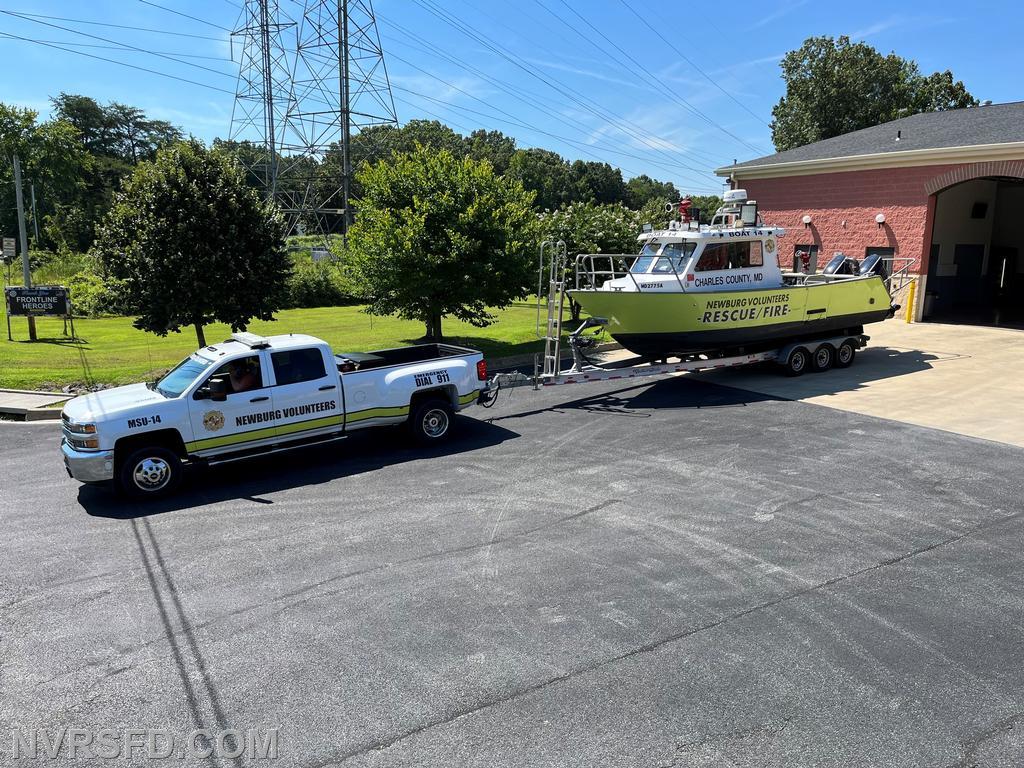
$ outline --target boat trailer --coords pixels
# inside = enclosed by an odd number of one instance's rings
[[[586,318],[566,339],[573,359],[569,368],[562,369],[563,312],[565,307],[567,255],[564,241],[542,243],[538,270],[537,335],[545,340],[545,352],[535,355],[532,375],[520,371],[500,372],[490,378],[486,389],[481,392],[479,402],[484,406],[492,404],[500,390],[529,386],[536,390],[550,386],[646,377],[720,369],[769,362],[779,363],[788,375],[797,376],[808,370],[822,370],[833,365],[844,368],[852,364],[857,350],[865,347],[870,337],[860,333],[832,335],[793,341],[776,348],[734,355],[699,354],[675,360],[634,358],[607,365],[599,365],[588,359],[586,351],[596,347],[596,337],[585,333],[591,329],[605,327],[609,320],[599,317]],[[542,333],[541,308],[546,305],[546,320]],[[551,256],[545,265],[545,250],[550,250]],[[545,276],[547,280],[547,291],[542,290]]]

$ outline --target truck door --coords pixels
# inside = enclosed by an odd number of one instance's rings
[[[335,366],[327,364],[324,351],[319,347],[305,347],[270,352],[274,376],[273,401],[277,416],[276,427],[278,436],[296,439],[340,431],[342,424],[343,405],[341,400],[340,379]]]
[[[250,354],[230,361],[218,367],[194,390],[189,400],[189,416],[194,440],[187,446],[190,453],[203,456],[234,451],[256,446],[267,440],[273,441],[275,433],[275,416],[268,379],[266,353],[254,351]],[[226,400],[218,402],[211,399],[210,381],[214,378],[222,378],[227,384]]]

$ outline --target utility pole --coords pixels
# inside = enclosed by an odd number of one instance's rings
[[[37,214],[35,188],[33,183],[30,184],[32,218],[36,247],[39,248],[40,239]]]
[[[342,163],[343,167],[342,190],[343,223],[342,234],[343,243],[347,244],[347,236],[351,221],[349,206],[349,200],[351,185],[351,167],[350,152],[351,130],[348,12],[348,0],[338,0],[339,49],[338,54],[341,92],[340,93],[340,120],[342,128]]]
[[[22,182],[20,161],[17,155],[13,155],[13,162],[15,181],[15,190],[20,242],[23,262],[23,281],[26,288],[31,288],[31,275],[24,207],[22,189]],[[28,315],[29,340],[35,341],[37,337],[34,316]]]

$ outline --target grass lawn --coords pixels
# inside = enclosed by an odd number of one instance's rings
[[[48,318],[37,318],[38,342],[27,342],[27,320],[12,317],[13,343],[0,335],[0,387],[27,389],[47,389],[73,383],[98,383],[121,384],[152,379],[193,351],[197,344],[192,328],[162,338],[133,328],[129,317],[75,320],[78,341],[62,338],[63,320]],[[248,329],[256,334],[309,333],[327,340],[336,351],[362,351],[410,344],[423,335],[424,327],[418,322],[371,316],[362,312],[360,307],[333,307],[281,311],[274,322],[254,322]],[[542,351],[542,343],[535,336],[536,308],[532,302],[522,302],[498,313],[498,322],[484,329],[446,318],[443,324],[447,342],[479,348],[489,358]],[[211,343],[228,338],[229,327],[217,324],[206,327],[206,339]]]

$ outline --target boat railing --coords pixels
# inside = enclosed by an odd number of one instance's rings
[[[611,280],[630,278],[635,292],[644,292],[643,284],[637,280],[637,274],[631,271],[632,266],[640,256],[639,254],[578,254],[575,263],[575,290],[591,290],[598,289]],[[674,257],[661,257],[667,259],[672,271],[654,274],[644,273],[640,276],[649,282],[652,278],[664,280],[674,280],[678,283],[680,290],[685,290],[684,283]]]
[[[909,272],[915,260],[908,257],[881,257],[876,263],[872,271],[866,274],[862,274],[858,271],[850,273],[784,273],[784,277],[790,285],[807,285],[838,282],[861,279],[877,275],[881,276],[888,292],[891,296],[903,290],[913,278]],[[859,270],[860,262],[850,258],[855,270]],[[879,264],[883,266],[880,272],[877,268]]]

